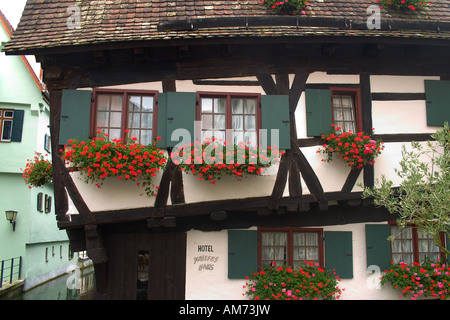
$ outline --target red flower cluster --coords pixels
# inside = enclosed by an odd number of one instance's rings
[[[27,185],[28,183],[28,188],[39,187],[44,185],[52,181],[52,166],[51,162],[45,159],[42,154],[36,153],[33,160],[27,159],[27,163],[22,175],[24,180]],[[47,154],[44,156],[48,156]]]
[[[250,175],[260,175],[264,170],[264,168],[276,163],[279,159],[279,152],[274,148],[268,147],[267,152],[262,152],[256,147],[247,146],[242,143],[235,145],[219,144],[215,138],[213,141],[208,141],[203,144],[197,141],[184,146],[172,151],[171,158],[175,164],[179,166],[183,171],[192,173],[202,181],[209,181],[213,184],[224,175],[233,176],[240,178]]]
[[[129,180],[136,181],[137,185],[145,187],[148,195],[155,195],[151,181],[158,171],[164,168],[167,160],[163,152],[156,147],[156,142],[151,145],[145,146],[135,142],[137,138],[131,138],[129,142],[126,142],[121,139],[113,139],[110,141],[107,134],[102,134],[100,130],[96,133],[100,135],[87,141],[68,140],[69,144],[64,146],[63,157],[66,161],[66,165],[70,166],[71,171],[77,170],[86,175],[86,182],[93,181],[97,181],[96,185],[100,188],[98,181],[110,177],[114,177],[120,180],[125,181]],[[139,177],[143,177],[143,183],[139,182]]]
[[[327,159],[322,159],[322,161],[328,162],[332,160],[333,153],[335,153],[347,163],[351,167],[360,169],[367,164],[373,165],[376,157],[380,154],[383,149],[383,142],[379,139],[375,140],[368,135],[362,132],[359,132],[355,134],[351,132],[341,132],[341,127],[336,127],[333,123],[331,126],[335,129],[335,133],[320,136],[326,141],[321,150],[320,148],[317,152],[327,153]]]
[[[318,263],[310,262],[305,261],[303,267],[297,269],[287,266],[275,266],[277,265],[268,266],[246,278],[248,281],[244,287],[248,290],[243,294],[248,296],[254,300],[288,300],[317,299],[332,300],[339,299],[343,289],[339,288],[338,283],[340,279],[334,271],[328,271],[320,267]]]
[[[382,5],[381,8],[386,7],[386,8],[399,10],[404,9],[415,10],[423,8],[424,6],[431,5],[431,2],[426,2],[418,0],[377,0],[377,2],[378,2]]]
[[[409,264],[402,262],[396,263],[392,263],[390,269],[385,271],[381,279],[381,284],[391,283],[394,288],[398,288],[403,292],[399,297],[410,295],[413,300],[421,296],[426,297],[437,297],[441,299],[447,299],[450,292],[450,267],[440,263],[440,262],[427,261],[422,264],[416,263]]]
[[[274,10],[275,12],[288,13],[294,13],[298,12],[304,14],[305,14],[305,9],[308,3],[308,0],[261,0],[261,4],[270,9]]]

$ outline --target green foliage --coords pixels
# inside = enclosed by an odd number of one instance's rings
[[[369,135],[365,133],[361,132],[354,133],[350,132],[341,132],[341,127],[336,127],[334,124],[330,125],[334,128],[335,132],[327,135],[323,134],[321,136],[326,142],[318,152],[321,152],[327,155],[327,158],[321,161],[330,162],[333,158],[333,154],[337,154],[339,158],[343,159],[352,168],[362,169],[365,164],[373,165],[376,157],[380,154],[383,149],[383,142],[379,139],[372,138],[373,132]]]
[[[42,186],[52,181],[52,165],[50,161],[45,159],[42,154],[36,153],[33,160],[27,159],[26,167],[23,171],[23,178],[25,182],[29,188]]]
[[[401,262],[392,264],[389,270],[385,270],[380,283],[383,285],[389,283],[395,288],[401,290],[401,297],[409,296],[413,299],[420,297],[438,297],[442,299],[448,298],[448,294],[450,291],[450,267],[440,263],[427,260],[423,264],[415,263],[409,264]]]
[[[233,145],[219,142],[215,137],[212,141],[208,141],[203,144],[198,141],[172,151],[171,158],[175,164],[187,173],[191,173],[196,176],[202,181],[208,181],[213,184],[224,176],[232,176],[238,179],[253,175],[261,175],[265,168],[278,163],[280,153],[276,148],[268,147],[267,150],[261,150],[257,147],[241,143]]]
[[[123,181],[136,181],[138,186],[144,186],[147,194],[153,197],[157,193],[154,189],[152,183],[152,179],[158,171],[164,170],[167,160],[163,152],[156,147],[156,142],[147,146],[137,143],[134,137],[127,141],[120,139],[115,139],[109,140],[108,136],[99,130],[98,136],[86,141],[69,140],[69,145],[64,146],[63,157],[71,171],[79,170],[85,177],[85,182],[96,182],[97,187],[101,187],[100,182],[106,178],[113,177]],[[142,183],[138,180],[140,178],[144,179]]]
[[[320,267],[317,263],[309,262],[305,262],[305,266],[296,270],[287,266],[268,266],[246,278],[250,281],[246,284],[247,291],[245,293],[251,300],[294,300],[311,299],[315,300],[319,298],[326,300],[332,300],[339,299],[341,292],[337,282],[341,281],[334,271],[328,271]]]
[[[390,213],[399,215],[398,223],[400,228],[410,224],[417,225],[422,232],[432,235],[435,243],[444,253],[450,254],[441,241],[440,231],[449,235],[450,231],[449,217],[450,189],[450,135],[449,126],[446,122],[444,127],[431,136],[437,141],[428,141],[426,148],[418,142],[412,142],[412,150],[408,150],[404,144],[402,148],[402,159],[399,163],[401,167],[395,171],[402,180],[399,186],[394,188],[394,183],[382,175],[381,182],[377,179],[375,188],[364,188],[363,198],[373,197],[375,205],[386,207]]]

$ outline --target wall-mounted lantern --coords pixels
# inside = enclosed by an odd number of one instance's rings
[[[13,231],[15,231],[15,228],[16,220],[18,212],[13,210],[7,210],[6,212],[5,210],[6,215],[6,219],[13,225]]]

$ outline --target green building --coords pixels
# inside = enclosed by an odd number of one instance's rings
[[[12,258],[22,258],[20,279],[25,280],[23,289],[27,290],[35,286],[67,272],[68,266],[77,262],[70,250],[66,232],[58,230],[55,220],[53,201],[53,184],[48,184],[39,188],[28,188],[22,176],[22,171],[25,167],[28,159],[33,159],[36,152],[50,157],[49,113],[49,106],[43,84],[35,74],[26,57],[22,56],[9,57],[0,51],[0,127],[1,131],[0,142],[0,262],[4,259],[4,277],[8,276]],[[0,11],[0,49],[10,39],[13,29],[3,14]],[[7,220],[5,213],[9,210],[17,211],[17,217],[14,223]],[[14,274],[17,270],[20,259],[15,259]],[[15,280],[19,275],[14,275]]]

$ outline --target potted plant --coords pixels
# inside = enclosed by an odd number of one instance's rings
[[[308,1],[306,0],[281,0],[283,1],[275,0],[261,0],[261,4],[267,8],[277,13],[288,14],[298,13],[305,14],[305,10],[308,3]]]
[[[63,153],[63,157],[69,167],[70,171],[78,171],[85,176],[85,182],[96,182],[97,187],[101,188],[101,181],[107,178],[112,177],[122,181],[135,181],[137,185],[145,188],[147,195],[153,196],[157,194],[152,184],[152,179],[158,171],[164,170],[167,160],[164,152],[157,148],[157,141],[147,146],[142,145],[136,142],[137,138],[134,137],[125,142],[123,139],[115,139],[109,140],[108,134],[103,134],[99,128],[98,136],[86,141],[79,141],[75,139],[69,140],[69,145],[64,146]],[[143,178],[143,182],[139,181]]]
[[[231,176],[239,179],[252,175],[261,175],[266,168],[276,163],[279,159],[279,152],[276,148],[268,147],[264,152],[258,148],[240,143],[236,145],[230,145],[225,143],[221,143],[216,139],[202,143],[198,141],[171,151],[171,157],[174,163],[179,166],[182,171],[193,174],[201,181],[208,181],[213,184],[224,176]]]
[[[340,279],[333,270],[325,270],[317,263],[304,261],[304,266],[297,269],[287,266],[278,266],[274,264],[266,267],[246,278],[248,281],[244,287],[247,289],[244,294],[253,300],[315,300],[319,299],[328,300],[334,300],[339,299],[342,291],[339,287],[339,283]]]
[[[323,147],[316,152],[321,152],[327,155],[327,159],[322,159],[322,161],[329,162],[333,160],[333,154],[337,154],[339,158],[342,158],[350,167],[360,169],[366,164],[373,165],[377,156],[379,155],[384,148],[381,139],[376,139],[372,138],[373,132],[369,135],[363,132],[352,133],[351,131],[347,132],[343,131],[341,127],[331,124],[335,132],[327,135],[323,134],[321,137],[325,140]]]
[[[393,10],[410,10],[414,11],[415,10],[419,10],[424,8],[432,3],[419,0],[377,0],[377,1],[381,6],[381,8],[385,8]]]
[[[36,187],[40,187],[52,181],[52,165],[50,161],[44,158],[45,157],[40,153],[35,153],[35,157],[32,160],[28,159],[27,160],[26,168],[23,171],[23,178],[28,186],[28,188]],[[45,156],[48,156],[47,153]]]
[[[434,298],[447,299],[450,292],[450,267],[438,261],[435,262],[428,260],[421,264],[415,262],[411,264],[400,262],[396,263],[392,262],[389,270],[385,270],[381,278],[381,284],[384,285],[389,283],[396,289],[401,290],[400,298],[408,296],[408,295],[414,300],[420,297],[430,297]]]

